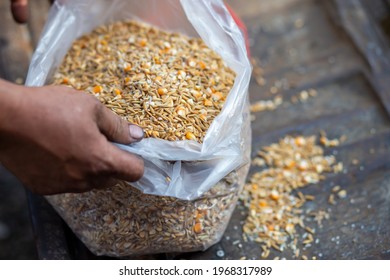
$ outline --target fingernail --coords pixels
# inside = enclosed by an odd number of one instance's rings
[[[133,139],[140,140],[144,137],[144,134],[143,129],[138,126],[134,125],[130,125],[129,127],[130,135]]]

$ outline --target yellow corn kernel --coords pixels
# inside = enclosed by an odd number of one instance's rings
[[[131,80],[131,78],[130,77],[126,77],[125,79],[125,83],[128,84]]]
[[[168,90],[165,88],[158,88],[158,90],[157,91],[160,96],[165,95],[163,94],[167,94]]]
[[[141,47],[145,47],[147,43],[147,40],[144,38],[143,38],[139,40],[139,44]]]
[[[256,184],[252,184],[252,190],[257,190],[259,186]]]
[[[309,164],[306,160],[302,160],[302,162],[301,160],[298,166],[298,168],[300,171],[304,171],[309,169]]]
[[[267,202],[263,200],[262,200],[258,203],[259,207],[266,207],[267,206]]]
[[[194,232],[198,234],[202,232],[202,225],[199,221],[197,224],[196,222],[193,228]]]
[[[196,139],[195,135],[191,132],[187,132],[185,135],[186,139],[191,140],[197,141],[196,140]]]
[[[196,90],[192,90],[191,92],[195,99],[197,100],[201,98],[202,97],[202,93],[201,92]]]
[[[286,160],[285,162],[285,166],[287,169],[291,169],[295,167],[296,166],[296,162],[293,160]]]
[[[129,63],[125,63],[124,68],[123,68],[125,72],[127,72],[131,71],[132,67],[133,66]]]
[[[199,118],[203,121],[207,121],[207,116],[205,114],[201,114],[200,116],[199,114]]]
[[[171,44],[168,42],[164,42],[163,45],[164,49],[167,50],[171,49]]]
[[[121,91],[120,90],[116,88],[117,89],[114,89],[115,96],[116,95],[118,96],[121,95]]]
[[[69,84],[69,79],[65,77],[66,78],[63,78],[62,84]]]
[[[322,136],[320,138],[320,142],[321,144],[326,146],[328,143],[328,139],[326,137]]]
[[[222,100],[224,97],[222,93],[220,92],[214,92],[212,95],[213,100],[216,101]]]
[[[270,195],[270,198],[273,200],[278,200],[279,198],[279,193],[277,191],[273,190]]]
[[[294,224],[289,223],[289,224],[286,225],[285,229],[288,233],[292,234],[295,230],[295,228]]]
[[[198,62],[199,66],[202,70],[206,68],[206,64],[202,61],[200,61]]]
[[[184,79],[186,76],[186,72],[182,70],[179,70],[177,73],[178,79]]]
[[[93,90],[94,93],[101,93],[103,89],[102,86],[98,85],[94,87]]]
[[[198,212],[195,217],[196,222],[199,223],[202,218],[203,218],[203,214],[199,212]]]
[[[306,144],[306,140],[302,137],[299,137],[295,138],[295,144],[298,146],[302,146]]]
[[[212,106],[213,106],[212,100],[211,102],[209,99],[205,99],[204,101],[204,105],[209,107]]]

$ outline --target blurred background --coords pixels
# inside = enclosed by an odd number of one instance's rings
[[[318,206],[327,209],[327,194],[336,184],[341,184],[348,192],[348,199],[339,203],[325,229],[317,234],[322,243],[314,248],[309,248],[310,254],[325,259],[390,259],[390,65],[389,61],[390,9],[390,0],[245,0],[225,0],[245,24],[247,28],[254,72],[250,87],[251,104],[263,104],[253,114],[253,157],[259,148],[274,142],[286,134],[313,135],[324,129],[332,139],[345,135],[347,140],[339,147],[327,150],[344,163],[344,172],[325,181],[314,192]],[[44,223],[33,210],[35,236],[32,229],[25,190],[15,178],[0,166],[0,259],[37,259],[41,254],[51,241],[37,234]],[[26,25],[18,25],[12,20],[8,1],[0,1],[0,77],[20,84],[24,82],[32,52],[38,41],[49,7],[48,0],[35,0],[30,3],[30,22]],[[194,259],[237,258],[259,258],[260,247],[242,243],[241,225],[246,209],[239,204],[222,241],[205,252],[186,256]],[[316,97],[310,98],[305,93],[316,90]],[[342,236],[337,244],[331,239],[337,236]],[[286,253],[285,258],[292,258]]]

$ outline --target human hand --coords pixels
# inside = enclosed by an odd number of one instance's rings
[[[14,20],[19,23],[26,23],[28,19],[29,10],[28,9],[28,0],[11,0],[11,10]]]
[[[7,88],[11,106],[6,107],[0,115],[0,161],[4,166],[21,180],[23,184],[35,193],[46,195],[67,192],[82,192],[115,184],[115,179],[130,181],[137,181],[143,174],[143,160],[136,156],[120,149],[108,141],[129,144],[140,140],[144,137],[142,129],[125,121],[105,107],[95,97],[64,86],[50,86],[31,88],[13,85],[8,83],[4,87],[0,82],[0,90]]]

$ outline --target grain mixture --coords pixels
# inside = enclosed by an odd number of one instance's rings
[[[286,136],[278,142],[264,148],[258,152],[258,156],[253,160],[253,164],[265,168],[255,173],[250,177],[244,188],[241,198],[249,212],[248,216],[243,226],[244,240],[260,243],[262,248],[261,258],[268,258],[272,248],[277,251],[291,250],[295,258],[307,259],[306,255],[302,254],[301,249],[312,244],[315,240],[315,229],[305,224],[305,217],[310,216],[312,221],[321,225],[323,219],[328,219],[328,213],[323,211],[305,213],[301,207],[308,201],[316,199],[311,195],[304,195],[299,189],[310,184],[316,184],[325,178],[325,173],[336,173],[342,171],[342,163],[338,163],[333,155],[325,155],[322,147],[316,144],[317,136],[295,136]],[[325,133],[321,132],[319,142],[326,147],[331,143],[335,146],[339,144],[341,140],[335,139],[331,140],[327,138]],[[340,198],[346,194],[345,190],[340,193],[340,187],[334,190]],[[331,204],[335,203],[333,193],[332,198]],[[300,233],[299,228],[306,233]]]
[[[179,34],[166,32],[150,26],[133,22],[120,22],[101,27],[77,40],[69,51],[54,78],[54,84],[65,84],[92,94],[115,113],[144,128],[147,137],[161,138],[167,140],[194,140],[201,143],[211,123],[221,110],[227,96],[233,85],[235,74],[225,66],[221,58],[199,39],[191,39]],[[120,257],[165,252],[183,252],[203,250],[219,241],[227,225],[244,184],[249,164],[232,172],[196,201],[185,201],[170,197],[146,195],[124,182],[119,182],[115,187],[78,194],[62,194],[48,197],[49,201],[83,242],[94,254]],[[247,150],[245,157],[249,162],[249,146]]]
[[[91,33],[76,40],[68,53],[54,78],[54,83],[68,85],[96,96],[103,104],[122,117],[144,128],[147,137],[154,137],[173,141],[186,139],[201,142],[214,118],[218,115],[222,108],[226,98],[232,87],[235,77],[234,72],[227,67],[219,55],[207,47],[200,38],[189,38],[181,34],[168,32],[140,23],[130,21],[117,23],[97,28]]]
[[[246,176],[249,166],[247,165],[231,173],[200,198],[193,201],[185,201],[170,197],[163,197],[145,194],[123,182],[119,182],[116,186],[102,190],[94,190],[86,193],[76,194],[61,194],[48,197],[49,202],[53,204],[56,209],[76,234],[92,252],[98,255],[105,255],[117,257],[172,252],[186,252],[204,250],[219,241],[225,230],[236,204]]]

